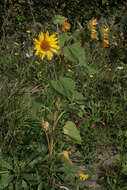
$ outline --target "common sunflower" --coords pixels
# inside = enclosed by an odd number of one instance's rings
[[[53,54],[57,54],[59,49],[60,49],[60,46],[56,45],[58,44],[58,38],[56,37],[56,33],[55,33],[50,36],[49,37],[49,33],[48,30],[44,36],[44,33],[42,32],[38,35],[38,39],[34,38],[33,41],[34,39],[34,46],[35,44],[34,50],[36,50],[35,55],[39,55],[42,60],[43,60],[45,56],[46,56],[48,60],[51,60],[53,58]]]
[[[104,28],[102,29],[103,41],[101,42],[101,46],[104,47],[108,47],[109,45],[108,35],[109,29],[107,26],[106,28]]]
[[[102,30],[102,31],[104,39],[107,38],[108,38],[108,36],[109,28],[107,27]]]
[[[64,24],[61,28],[61,29],[63,32],[67,32],[65,31],[70,30],[71,26],[66,20]]]
[[[104,47],[108,47],[109,45],[109,40],[105,39],[101,42],[101,46]]]
[[[91,40],[92,39],[97,39],[97,35],[96,26],[98,24],[97,19],[92,19],[89,23],[89,27],[91,35],[90,33]]]

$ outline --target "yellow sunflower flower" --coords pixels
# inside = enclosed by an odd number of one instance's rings
[[[109,29],[107,26],[106,28],[104,28],[102,29],[103,41],[101,42],[101,46],[104,47],[108,47],[109,45],[108,35]]]
[[[68,163],[72,165],[73,164],[69,157],[69,153],[66,151],[64,151],[59,154],[62,155],[68,162]]]
[[[98,23],[97,24],[97,19],[91,19],[93,20],[89,22],[89,27],[91,35],[90,33],[91,40],[92,39],[97,39],[97,35],[96,26]]]
[[[106,39],[104,38],[108,38],[108,36],[109,28],[107,27],[102,30],[103,34],[103,38]]]
[[[80,179],[85,181],[85,179],[86,181],[88,177],[89,176],[82,173],[81,172],[79,176],[80,178]]]
[[[39,34],[38,39],[34,38],[33,41],[34,39],[34,46],[35,44],[34,50],[36,50],[35,55],[39,55],[42,60],[43,60],[46,55],[47,57],[47,59],[50,60],[53,58],[53,54],[57,54],[59,49],[61,48],[57,45],[58,43],[58,38],[56,37],[56,33],[55,33],[50,36],[49,37],[49,33],[48,30],[44,36],[44,33],[42,32]]]
[[[66,20],[64,24],[61,28],[61,31],[66,32],[68,30],[70,30],[71,26]]]
[[[104,39],[101,43],[101,46],[104,47],[108,47],[109,45],[109,40]]]

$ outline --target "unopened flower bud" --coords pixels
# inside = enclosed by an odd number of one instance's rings
[[[49,122],[44,120],[42,117],[42,128],[46,131],[50,130],[49,129]]]

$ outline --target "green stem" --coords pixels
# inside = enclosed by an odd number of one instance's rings
[[[64,73],[64,68],[65,66],[62,62],[61,65],[62,63],[61,70],[60,77],[63,77]]]
[[[53,116],[53,120],[52,131],[50,142],[50,146],[49,155],[49,160],[53,159],[52,158],[53,151],[54,145],[54,133],[56,125],[56,119],[57,111],[55,111]]]
[[[64,110],[59,116],[56,121],[56,126],[58,122],[65,112]]]
[[[55,80],[57,80],[57,76],[54,63],[53,62],[53,67],[55,78]]]
[[[46,131],[45,132],[48,145],[48,149],[50,150],[50,144],[48,135]]]
[[[76,186],[76,190],[79,190],[79,183],[77,183]]]

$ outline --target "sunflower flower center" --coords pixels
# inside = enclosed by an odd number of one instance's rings
[[[40,46],[43,51],[48,51],[50,49],[50,45],[48,41],[44,40],[43,41]]]

